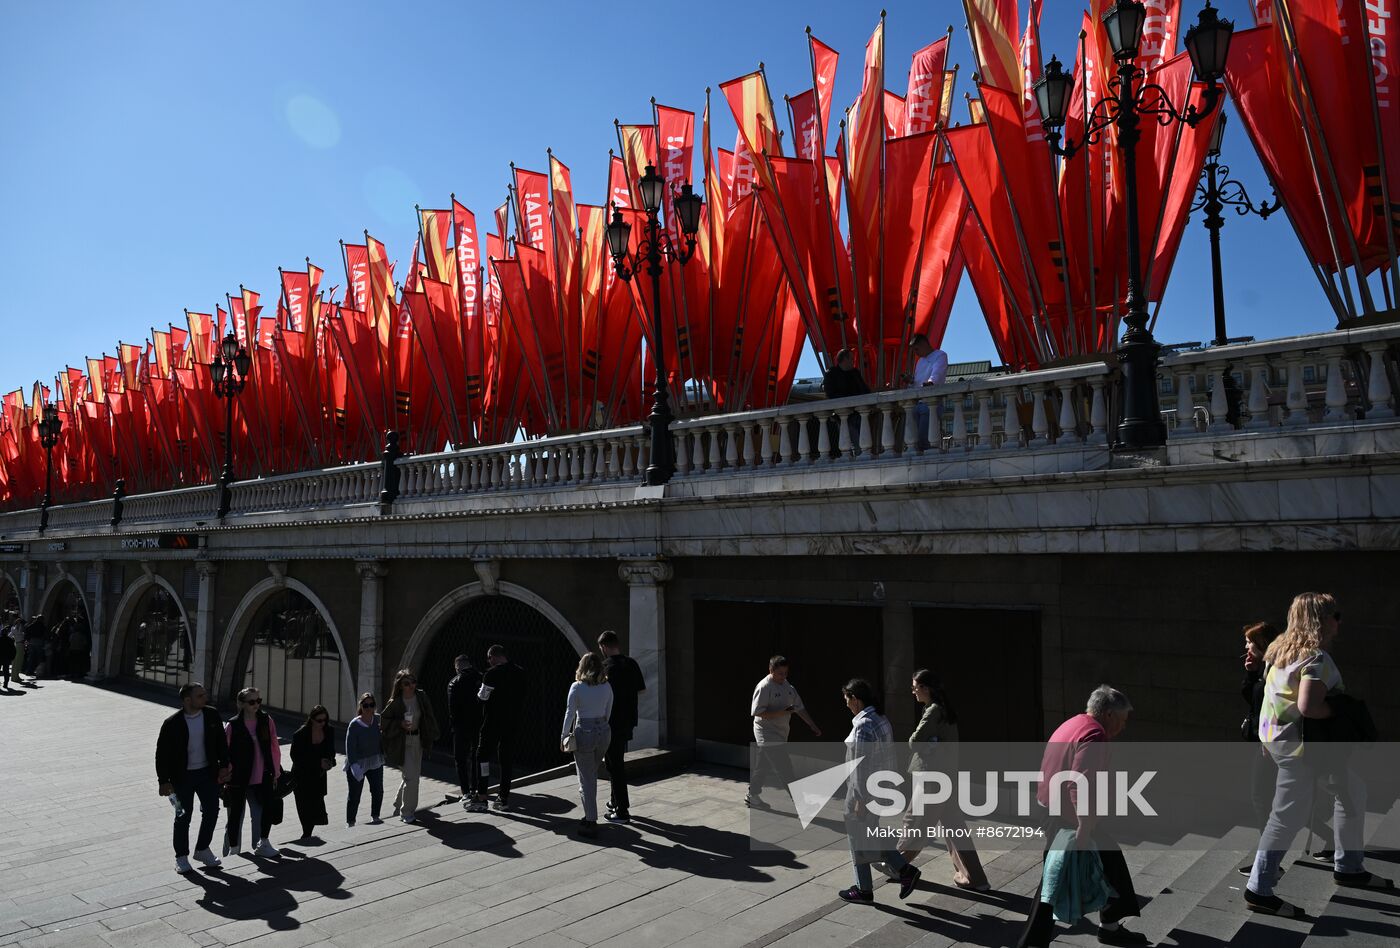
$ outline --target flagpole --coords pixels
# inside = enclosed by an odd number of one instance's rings
[[[848,348],[846,317],[843,298],[841,293],[840,266],[834,217],[827,177],[825,131],[825,123],[822,108],[822,97],[817,73],[811,26],[807,26],[809,60],[814,98],[816,133],[816,152],[813,159],[822,197],[821,215],[823,220],[823,228],[827,233],[832,265],[832,275],[836,282],[834,307],[830,307],[833,300],[828,299],[828,305],[832,310],[832,318],[838,324],[842,349]],[[794,141],[798,137],[794,128]]]
[[[1096,221],[1093,213],[1092,186],[1095,164],[1102,170],[1102,155],[1097,152],[1095,146],[1089,146],[1083,163],[1084,183],[1085,232],[1087,240],[1089,295],[1090,306],[1087,320],[1076,321],[1083,335],[1082,344],[1084,353],[1101,351],[1098,337],[1097,276],[1095,266],[1095,237]],[[1087,31],[1079,31],[1080,61],[1082,65],[1081,92],[1084,121],[1087,126],[1091,113],[1089,102],[1088,76]],[[1093,340],[1089,339],[1089,331],[1093,331]]]
[[[852,197],[850,167],[850,141],[847,120],[843,119],[839,124],[841,141],[840,156],[843,186],[845,191],[848,221],[852,244],[849,255],[852,283],[852,299],[856,325],[857,350],[855,362],[858,368],[864,360],[867,332],[862,313],[860,280],[856,268],[856,254],[854,250],[855,223]],[[882,357],[879,351],[873,351],[871,357],[876,364],[873,368],[878,372]],[[880,333],[877,327],[871,346],[872,350],[878,350],[880,342]],[[849,109],[844,114],[849,118]]]
[[[718,178],[713,174],[710,135],[710,110],[711,88],[706,86],[706,100],[703,131],[703,165],[706,183],[706,209],[709,227],[708,242],[707,281],[709,285],[708,304],[708,321],[709,343],[707,349],[707,379],[710,386],[715,385],[714,366],[715,334],[715,306],[717,270],[722,266],[723,261],[719,258],[718,249],[724,242],[717,238],[718,233],[715,218],[716,202],[721,201],[719,193],[709,194],[711,181]],[[725,224],[721,220],[719,228]],[[727,208],[722,209],[727,213]]]
[[[877,112],[876,116],[862,116],[862,121],[878,121],[879,154],[877,160],[878,181],[877,192],[878,221],[876,270],[878,283],[876,302],[880,327],[881,350],[883,346],[883,316],[885,277],[885,166],[886,124],[884,112],[885,78],[885,27],[886,11],[882,9],[880,16],[880,70],[878,91]],[[880,350],[877,354],[876,388],[883,387],[884,369],[884,353]],[[894,365],[891,365],[891,384],[893,384]]]

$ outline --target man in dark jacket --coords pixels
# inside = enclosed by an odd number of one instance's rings
[[[485,804],[479,800],[479,775],[476,758],[476,749],[481,727],[481,702],[477,696],[481,683],[481,675],[473,668],[467,655],[459,655],[455,660],[456,675],[448,684],[448,714],[459,781],[462,792],[462,805],[469,812],[482,812],[486,810]]]
[[[173,837],[177,873],[189,873],[192,868],[189,861],[189,828],[194,798],[199,797],[201,817],[194,858],[208,867],[219,866],[220,860],[210,849],[219,810],[219,785],[229,778],[229,758],[224,729],[216,710],[207,707],[207,692],[202,684],[192,682],[182,686],[179,692],[182,708],[163,721],[158,737],[155,758],[160,795],[177,799]]]
[[[498,811],[510,810],[511,779],[513,775],[512,752],[523,710],[526,684],[524,669],[510,661],[505,646],[498,644],[488,648],[487,659],[489,666],[483,675],[478,695],[483,705],[483,719],[478,754],[480,781],[478,798],[484,805],[491,758],[499,757],[500,781],[497,799],[491,807]]]
[[[646,689],[641,670],[636,661],[622,653],[616,632],[608,630],[600,634],[597,646],[604,657],[608,680],[613,690],[614,700],[610,718],[611,740],[605,758],[610,780],[611,797],[605,818],[613,823],[630,823],[630,804],[626,779],[625,752],[638,721],[638,694]]]

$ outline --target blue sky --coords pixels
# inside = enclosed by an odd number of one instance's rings
[[[876,2],[716,2],[635,7],[593,2],[519,4],[284,2],[7,4],[0,16],[0,141],[0,322],[8,331],[0,353],[0,391],[21,387],[183,318],[183,308],[209,311],[241,283],[274,298],[278,266],[299,267],[306,255],[328,271],[327,283],[343,283],[337,242],[369,230],[406,262],[416,229],[413,204],[442,207],[453,191],[485,221],[504,195],[510,163],[544,170],[547,146],[571,166],[580,201],[601,201],[613,119],[647,121],[650,99],[701,112],[706,85],[714,87],[715,144],[732,145],[735,128],[716,86],[765,62],[775,100],[811,85],[804,26],[843,54],[835,101],[849,104],[858,90],[861,56],[882,7]],[[1283,214],[1264,222],[1231,216],[1223,235],[1230,334],[1266,337],[1331,328],[1333,319]],[[960,94],[973,67],[959,2],[887,2],[887,84],[901,92],[911,53],[955,25],[953,59],[963,66]],[[1207,236],[1196,215],[1189,224],[1157,331],[1163,343],[1211,338]],[[945,344],[954,360],[995,357],[975,299],[963,285]],[[1046,0],[1041,36],[1048,51],[1071,59],[1083,3]],[[1238,121],[1226,141],[1226,159],[1259,200],[1269,196],[1266,182]],[[1250,22],[1243,0],[1219,4],[1242,28]],[[1188,0],[1182,18],[1192,23],[1197,7]],[[809,357],[800,374],[816,371]]]

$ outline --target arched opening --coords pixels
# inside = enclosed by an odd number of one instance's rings
[[[44,659],[39,666],[39,676],[54,678],[60,677],[79,678],[86,675],[90,661],[91,629],[88,608],[81,588],[71,575],[65,575],[52,586],[46,598],[41,615],[46,635]]]
[[[7,619],[20,617],[21,609],[21,601],[18,588],[8,572],[0,572],[0,615]]]
[[[525,706],[528,710],[521,724],[514,755],[517,773],[531,773],[557,766],[564,760],[559,751],[559,732],[567,696],[583,645],[571,628],[541,601],[539,609],[530,600],[538,601],[531,593],[507,583],[499,583],[503,595],[486,596],[478,583],[452,594],[426,617],[424,622],[437,618],[427,629],[421,625],[405,656],[442,720],[443,735],[439,747],[450,754],[451,744],[446,718],[446,688],[454,673],[454,658],[461,653],[467,655],[478,670],[485,670],[487,649],[494,644],[505,645],[512,661],[526,669]]]
[[[350,691],[345,659],[336,636],[318,606],[299,590],[287,586],[276,591],[261,601],[253,612],[239,652],[235,690],[247,687],[258,687],[267,709],[303,715],[318,704],[326,707],[333,721],[344,722],[352,715],[355,703]]]
[[[184,611],[172,593],[163,585],[153,582],[140,595],[131,611],[123,639],[121,673],[156,685],[174,688],[190,680],[194,650],[192,636]]]

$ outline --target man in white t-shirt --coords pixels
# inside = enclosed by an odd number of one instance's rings
[[[913,336],[910,342],[910,350],[915,359],[912,373],[909,377],[912,387],[919,388],[941,384],[947,379],[948,359],[946,352],[932,346],[926,335],[921,333]],[[921,450],[928,449],[929,407],[921,401],[916,405],[915,420],[917,431],[917,440]]]
[[[782,746],[789,740],[791,715],[797,714],[818,738],[822,732],[807,712],[798,692],[788,680],[789,663],[785,656],[775,655],[769,661],[769,674],[756,685],[751,702],[755,748],[752,764],[749,789],[744,802],[750,807],[767,807],[760,799],[766,773],[772,770],[778,778],[779,786],[784,787],[794,780],[790,763]]]

